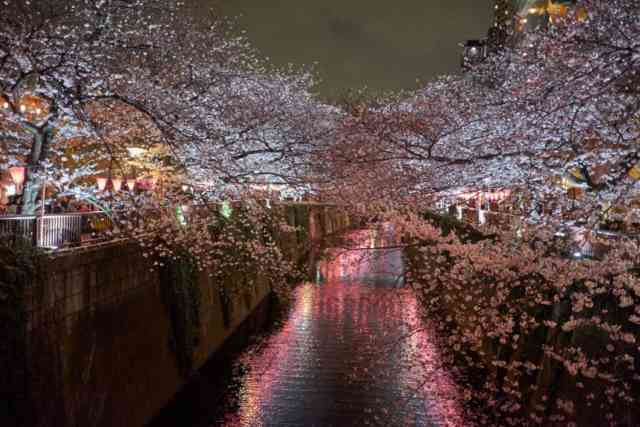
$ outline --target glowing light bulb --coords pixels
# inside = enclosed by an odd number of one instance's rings
[[[24,105],[20,105],[20,110],[23,114],[25,112],[27,108],[26,105],[22,104]]]

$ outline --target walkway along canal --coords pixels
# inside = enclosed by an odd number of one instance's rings
[[[360,426],[369,425],[392,426],[465,426],[454,383],[441,366],[433,336],[418,318],[417,302],[413,295],[402,283],[403,262],[400,250],[379,249],[392,241],[393,230],[383,227],[375,230],[361,230],[351,233],[348,246],[359,249],[332,248],[318,264],[315,282],[302,284],[296,289],[289,309],[279,325],[241,353],[236,359],[226,379],[220,380],[221,365],[214,367],[210,376],[206,370],[154,421],[153,426],[185,425],[204,426]]]

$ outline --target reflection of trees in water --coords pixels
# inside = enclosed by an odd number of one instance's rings
[[[318,265],[319,281],[325,282],[340,281],[395,285],[400,285],[403,273],[402,251],[398,246],[398,242],[390,226],[384,224],[379,227],[351,232],[346,238],[342,246],[330,249],[325,257]]]
[[[411,291],[356,284],[345,286],[344,282],[334,281],[319,286],[308,282],[296,290],[292,309],[282,328],[262,343],[257,350],[248,351],[242,362],[248,367],[238,392],[238,407],[225,420],[229,426],[261,425],[266,422],[271,425],[431,425],[458,426],[462,425],[455,386],[443,368],[432,335],[419,318],[417,304]]]
[[[443,366],[431,329],[420,318],[418,304],[411,289],[391,287],[388,283],[402,274],[402,261],[399,250],[389,249],[398,243],[391,227],[382,227],[350,233],[348,241],[340,247],[331,249],[329,255],[319,265],[324,280],[319,284],[310,283],[302,284],[295,290],[291,308],[281,327],[250,350],[240,359],[244,368],[235,393],[237,404],[225,418],[225,426],[276,425],[355,425],[396,426],[415,425],[464,426],[456,386]]]

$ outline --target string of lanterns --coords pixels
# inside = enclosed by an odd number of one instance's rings
[[[46,112],[47,108],[44,101],[37,97],[29,95],[24,95],[19,101],[17,109],[21,114],[40,115]],[[6,96],[0,96],[0,104],[4,110],[10,109],[11,105],[8,100]]]
[[[124,185],[130,191],[134,191],[136,188],[154,190],[158,182],[158,177],[144,178],[118,178],[96,177],[96,183],[99,191],[106,191],[110,182],[111,186],[111,190],[114,192],[118,192],[122,190]]]
[[[454,198],[462,201],[475,200],[480,203],[483,203],[484,201],[495,202],[501,202],[507,199],[511,196],[511,190],[507,189],[502,190],[491,191],[481,192],[476,192],[460,193],[455,195]]]

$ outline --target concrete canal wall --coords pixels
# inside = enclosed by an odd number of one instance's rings
[[[141,426],[150,420],[186,382],[176,360],[176,343],[172,333],[172,314],[163,298],[161,269],[153,268],[153,261],[143,257],[139,248],[133,243],[112,243],[104,246],[57,255],[48,259],[43,281],[28,289],[27,298],[31,387],[36,412],[48,415],[43,425]],[[198,273],[197,285],[200,294],[199,325],[193,356],[193,369],[199,369],[245,321],[258,307],[263,310],[272,288],[262,277],[247,277],[241,267],[229,276],[231,281],[254,280],[257,285],[234,297],[224,297],[222,291],[233,283],[216,283],[206,271]],[[350,228],[349,218],[336,207],[304,204],[284,206],[288,224],[297,227],[299,231],[278,235],[278,244],[289,260],[304,264],[311,235],[315,239]],[[258,322],[267,316],[251,316],[252,322]],[[242,333],[252,330],[243,326]]]

